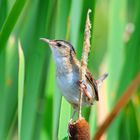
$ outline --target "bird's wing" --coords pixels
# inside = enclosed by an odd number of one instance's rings
[[[90,83],[93,88],[95,92],[95,98],[97,102],[99,99],[98,93],[98,89],[97,84],[91,73],[90,73],[88,69],[86,72],[86,75],[85,75],[89,83]]]

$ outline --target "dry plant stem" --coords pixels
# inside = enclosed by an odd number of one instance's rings
[[[114,119],[121,109],[127,104],[131,97],[134,93],[135,89],[139,86],[140,82],[140,73],[138,73],[138,74],[128,87],[124,92],[117,103],[116,104],[113,110],[112,111],[103,123],[99,128],[96,133],[93,139],[94,140],[99,140],[102,135],[110,124]]]
[[[81,81],[85,81],[85,76],[87,67],[88,55],[88,54],[90,50],[90,32],[91,26],[89,17],[89,13],[92,11],[89,9],[87,15],[85,30],[84,35],[84,43],[82,55],[81,64],[80,75],[80,79]],[[80,120],[81,116],[81,108],[82,104],[83,90],[84,89],[80,88],[80,91],[79,104],[78,117]]]

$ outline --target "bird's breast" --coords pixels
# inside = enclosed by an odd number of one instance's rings
[[[57,83],[59,87],[62,91],[67,91],[68,92],[75,84],[78,80],[79,78],[78,74],[77,74],[73,72],[68,72],[70,73],[62,73],[59,75],[57,75]]]
[[[74,104],[78,104],[80,92],[79,89],[78,81],[80,80],[79,73],[79,71],[77,70],[71,70],[70,72],[66,71],[67,72],[61,71],[60,72],[60,68],[58,72],[57,70],[56,81],[57,79],[57,84],[62,94],[70,103]],[[94,96],[94,92],[89,82],[86,81],[85,83],[87,88],[88,93],[93,97],[94,97],[93,94]],[[83,100],[83,105],[90,105],[91,103],[85,99],[87,98],[86,95],[84,95]]]

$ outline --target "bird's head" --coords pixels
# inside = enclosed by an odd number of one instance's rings
[[[42,40],[44,42],[48,43],[50,47],[55,58],[68,57],[69,57],[71,53],[75,53],[75,51],[73,47],[69,42],[62,40],[51,40],[44,38],[40,38],[40,40]]]

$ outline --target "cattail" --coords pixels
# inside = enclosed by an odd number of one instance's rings
[[[82,118],[75,121],[75,122],[69,125],[69,135],[70,133],[69,139],[72,140],[90,140],[90,131],[88,123],[84,118]]]

